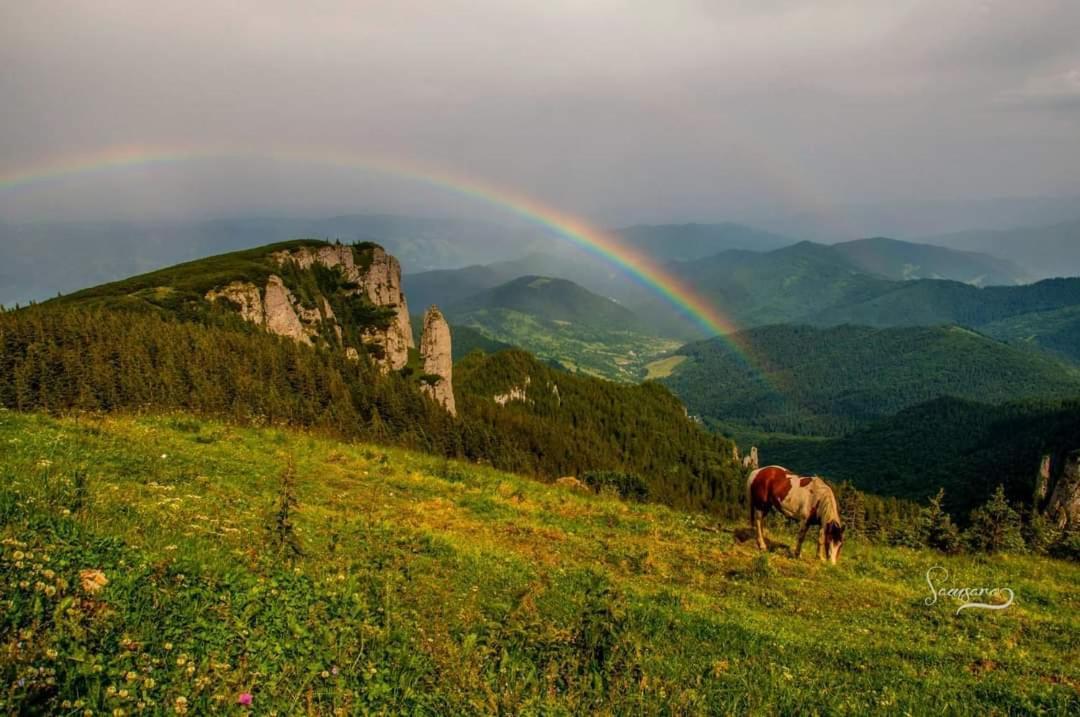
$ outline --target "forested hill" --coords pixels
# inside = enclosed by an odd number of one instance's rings
[[[678,353],[687,357],[663,382],[687,403],[690,411],[717,427],[810,435],[838,435],[917,404],[943,396],[952,396],[993,403],[1035,398],[1054,399],[1080,395],[1080,369],[1032,351],[1004,344],[973,331],[953,326],[880,329],[855,326],[824,328],[780,325],[747,330],[734,337],[738,345],[747,347],[749,363],[725,341],[713,340],[686,345]]]
[[[294,425],[342,438],[396,444],[444,456],[464,458],[547,479],[609,470],[643,480],[648,498],[679,507],[734,514],[741,511],[731,444],[690,421],[679,401],[661,386],[623,386],[558,371],[517,350],[475,356],[455,370],[454,388],[460,413],[455,419],[420,392],[415,355],[401,370],[389,370],[362,352],[352,359],[331,332],[306,342],[271,334],[236,314],[237,307],[206,301],[205,292],[234,281],[263,282],[272,270],[283,274],[301,302],[328,296],[347,339],[354,323],[367,318],[368,304],[342,285],[340,272],[316,265],[307,270],[290,263],[267,265],[270,253],[313,243],[297,242],[200,260],[14,311],[0,312],[0,406],[17,410],[160,411],[179,409],[244,423]],[[530,391],[527,401],[496,401],[508,376],[546,386],[547,395]]]
[[[917,499],[932,496],[940,487],[946,490],[946,508],[955,515],[966,516],[971,509],[985,501],[999,484],[1004,485],[1010,499],[1021,505],[1031,505],[1036,475],[1043,455],[1061,459],[1067,452],[1080,448],[1080,395],[1070,400],[1010,403],[998,406],[952,398],[943,398],[915,406],[838,439],[769,438],[761,446],[762,459],[800,471],[820,473],[834,479],[850,481],[855,487],[878,494]]]
[[[546,321],[567,322],[581,326],[614,331],[632,331],[647,333],[649,328],[629,310],[611,299],[597,295],[571,281],[541,276],[522,276],[496,287],[488,289],[449,305],[446,312],[453,318],[468,316],[482,311],[507,310],[523,313]]]
[[[670,504],[740,515],[744,489],[741,470],[731,460],[733,445],[725,439],[704,431],[685,415],[684,406],[665,388],[655,383],[621,384],[567,373],[544,364],[525,351],[513,350],[490,355],[474,353],[455,366],[455,386],[465,413],[520,450],[515,459],[526,463],[501,462],[531,472],[546,464],[557,464],[562,474],[577,475],[592,462],[639,474],[648,486],[649,495]]]

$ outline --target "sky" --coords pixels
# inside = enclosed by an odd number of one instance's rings
[[[152,147],[201,152],[201,160],[76,174],[26,186],[0,186],[0,220],[19,221],[381,211],[432,213],[485,211],[466,200],[394,175],[263,158],[298,149],[428,167],[515,191],[597,222],[717,221],[755,211],[828,213],[845,204],[1075,195],[1080,172],[1080,1],[867,0],[806,2],[784,0],[688,1],[452,0],[336,1],[224,0],[163,3],[140,0],[36,0],[0,3],[0,178],[121,147]]]

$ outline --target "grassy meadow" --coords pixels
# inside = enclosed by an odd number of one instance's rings
[[[1027,556],[952,556],[849,542],[838,567],[821,565],[808,542],[801,560],[757,553],[734,526],[654,505],[634,504],[429,456],[273,428],[243,428],[184,415],[69,417],[0,412],[0,712],[11,714],[536,714],[1076,714],[1080,709],[1080,565]],[[964,610],[948,597],[927,606],[926,570],[938,564],[950,571],[949,587],[1003,586],[1015,590],[1016,603],[1004,611]],[[773,537],[790,543],[787,526],[773,522]]]

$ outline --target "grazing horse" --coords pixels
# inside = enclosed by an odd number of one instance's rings
[[[807,532],[811,525],[820,525],[818,540],[818,555],[821,560],[828,559],[832,564],[836,563],[842,546],[844,529],[834,493],[824,481],[817,477],[801,477],[780,466],[768,466],[751,472],[747,482],[747,490],[749,499],[751,527],[755,532],[757,545],[762,550],[766,550],[763,522],[765,516],[774,508],[788,518],[797,520],[801,523],[794,555],[798,557]]]

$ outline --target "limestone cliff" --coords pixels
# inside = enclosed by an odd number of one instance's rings
[[[295,286],[291,288],[282,276],[294,276],[289,265],[308,272],[316,265],[340,271],[344,282],[337,298],[362,297],[376,307],[391,309],[393,313],[389,326],[384,329],[365,328],[358,339],[365,344],[380,346],[381,366],[388,370],[399,370],[407,364],[409,349],[414,346],[406,298],[402,292],[400,263],[381,247],[371,244],[356,247],[337,244],[321,244],[276,251],[269,255],[270,261],[281,272],[271,274],[263,287],[251,282],[235,281],[207,292],[204,297],[211,302],[225,301],[246,320],[265,327],[272,332],[312,345],[321,337],[342,347],[350,357],[358,357],[357,346],[344,346],[346,335],[327,296],[305,294],[307,305],[296,297]]]
[[[452,383],[452,365],[451,336],[449,326],[437,306],[432,306],[425,312],[420,347],[424,380],[422,389],[437,402],[444,406],[451,415],[457,415]]]
[[[1066,457],[1061,472],[1054,483],[1046,510],[1047,517],[1060,528],[1074,528],[1080,525],[1080,450],[1069,453]]]
[[[407,303],[402,287],[400,262],[378,245],[368,245],[358,248],[337,244],[275,252],[272,256],[279,266],[291,261],[302,269],[308,269],[317,264],[330,268],[339,268],[346,279],[356,286],[350,291],[364,294],[375,306],[395,309],[393,320],[385,332],[372,332],[363,337],[366,342],[377,343],[382,346],[386,368],[397,370],[403,368],[408,363],[408,350],[414,346]]]

